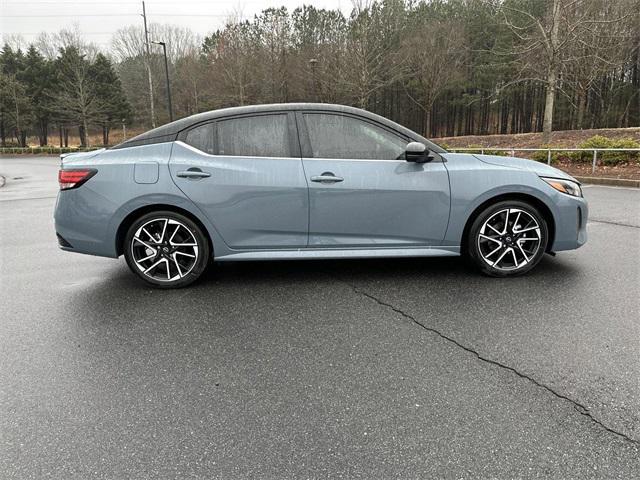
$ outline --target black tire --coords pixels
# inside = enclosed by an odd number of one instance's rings
[[[548,226],[543,216],[536,207],[526,202],[514,200],[506,200],[491,205],[479,213],[473,221],[465,241],[465,250],[469,258],[483,274],[495,277],[506,277],[522,275],[528,272],[538,264],[544,255],[547,247],[548,239]],[[519,228],[516,228],[515,220],[518,220]],[[533,220],[525,225],[524,221]],[[487,255],[494,251],[493,255]],[[502,254],[502,259],[498,260]]]
[[[158,211],[146,214],[137,219],[129,228],[125,237],[123,249],[126,261],[131,271],[148,284],[158,288],[178,288],[187,286],[197,280],[208,266],[211,248],[206,236],[200,227],[186,216],[170,211]]]

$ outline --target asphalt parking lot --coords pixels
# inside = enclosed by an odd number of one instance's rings
[[[70,254],[57,249],[52,218],[56,190],[57,158],[0,158],[0,172],[8,181],[0,191],[0,478],[423,478],[431,476],[454,478],[638,478],[640,474],[640,190],[587,186],[584,193],[590,202],[589,242],[581,249],[547,257],[529,276],[508,280],[482,278],[458,259],[243,263],[213,266],[204,280],[191,288],[174,291],[148,289],[129,272],[124,261]]]

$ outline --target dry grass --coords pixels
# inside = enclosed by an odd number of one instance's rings
[[[457,147],[489,147],[506,148],[510,147],[517,148],[544,148],[542,141],[542,133],[528,133],[524,134],[488,135],[483,136],[479,135],[455,137],[445,137],[434,139],[436,143],[440,142],[452,148]],[[574,130],[553,132],[551,145],[555,147],[579,148],[579,144],[594,136],[599,135],[614,139],[631,139],[640,142],[640,127],[633,128]],[[614,165],[604,165],[598,164],[595,173],[592,172],[592,166],[590,162],[584,163],[562,161],[553,165],[573,175],[584,176],[593,176],[615,178],[640,179],[640,165],[636,163],[630,163]],[[533,153],[525,152],[516,152],[517,157],[531,157]]]
[[[542,133],[525,133],[523,134],[487,135],[459,136],[460,137],[444,137],[433,139],[436,143],[441,142],[451,147],[462,147],[475,146],[490,147],[537,148],[542,148]],[[632,128],[606,129],[572,130],[553,132],[551,143],[553,146],[570,148],[577,148],[580,143],[596,135],[599,135],[614,139],[629,138],[640,142],[640,127],[634,127]]]

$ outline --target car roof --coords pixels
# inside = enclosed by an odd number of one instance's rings
[[[150,144],[174,141],[179,132],[201,123],[229,116],[275,112],[290,111],[311,110],[336,112],[353,114],[380,123],[400,132],[411,138],[416,138],[424,143],[432,150],[439,153],[445,153],[446,151],[434,143],[410,130],[384,117],[362,109],[344,105],[321,103],[278,103],[274,104],[263,104],[225,108],[196,114],[166,124],[143,133],[121,143],[111,148],[117,149]]]

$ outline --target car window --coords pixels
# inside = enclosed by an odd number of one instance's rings
[[[308,113],[304,115],[311,145],[313,158],[359,159],[390,160],[403,158],[407,143],[407,140],[371,123],[353,117],[341,115]]]
[[[208,154],[215,154],[214,139],[214,123],[208,123],[194,128],[188,131],[184,142]]]
[[[290,157],[288,123],[286,114],[278,114],[276,115],[264,115],[249,117],[243,117],[220,121],[218,123],[218,151],[219,155],[239,156]]]

